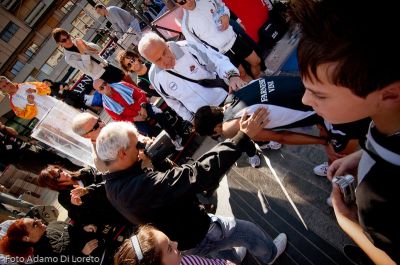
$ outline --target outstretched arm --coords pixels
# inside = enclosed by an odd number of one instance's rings
[[[266,129],[265,129],[259,133],[255,138],[254,140],[257,141],[274,141],[278,142],[282,144],[299,145],[310,144],[320,144],[325,145],[327,142],[325,138],[323,138],[306,134],[288,131],[285,130],[281,131],[274,131]]]
[[[307,144],[321,144],[326,145],[326,139],[319,137],[306,134],[293,132],[284,130],[280,131],[275,131],[264,129],[256,135],[253,139],[255,141],[275,141],[284,144],[298,145]],[[224,122],[223,127],[223,133],[224,137],[229,138],[233,137],[239,129],[239,119],[235,119],[235,120]]]
[[[385,252],[378,248],[374,246],[365,234],[357,219],[357,208],[349,208],[343,201],[341,193],[338,187],[334,184],[332,192],[332,201],[336,217],[339,224],[345,233],[347,233],[354,241],[369,257],[375,264],[382,265],[394,265],[395,263]]]

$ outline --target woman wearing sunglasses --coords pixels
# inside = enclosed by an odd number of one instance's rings
[[[148,74],[150,69],[151,63],[144,63],[138,54],[131,51],[122,51],[116,56],[119,62],[121,67],[125,72],[130,73],[136,73],[138,77],[137,84],[140,89],[147,93],[150,98],[151,96],[160,97],[158,93],[150,83]]]
[[[74,39],[67,31],[61,28],[57,28],[53,30],[52,35],[57,44],[64,48],[65,61],[71,66],[81,71],[85,74],[89,76],[94,80],[100,78],[109,82],[118,82],[124,79],[125,75],[123,71],[109,63],[103,58],[100,55],[101,48],[97,45],[93,43],[84,41],[83,39],[77,38]]]

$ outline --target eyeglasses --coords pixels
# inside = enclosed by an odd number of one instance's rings
[[[61,173],[63,172],[62,169],[58,168],[59,169],[54,169],[54,174],[55,175],[51,174],[53,179],[57,182],[59,182],[59,181],[61,177]]]
[[[134,59],[130,59],[130,61],[127,65],[127,68],[131,68],[133,64],[134,63],[138,61],[138,58],[132,58]]]
[[[187,2],[187,0],[185,0],[179,1],[175,0],[176,3],[180,5],[185,5]]]
[[[106,83],[108,82],[104,82],[99,86],[99,90],[104,90],[108,84]]]
[[[70,39],[70,36],[68,36],[65,38],[60,39],[59,43],[60,41],[60,43],[64,43]]]
[[[86,135],[97,130],[100,126],[100,125],[102,122],[100,118],[98,118],[92,129],[85,133],[84,135]]]

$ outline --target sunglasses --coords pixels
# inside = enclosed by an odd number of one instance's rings
[[[54,172],[54,176],[53,174],[51,174],[53,179],[57,182],[59,182],[59,181],[61,177],[62,169],[56,169],[52,172]]]
[[[60,41],[60,43],[64,43],[70,39],[70,36],[68,36],[65,38],[60,39],[59,43]]]
[[[97,130],[100,126],[101,122],[102,122],[100,118],[98,118],[95,124],[92,129],[85,133],[84,135],[86,135]]]
[[[180,5],[185,5],[187,2],[187,0],[177,1],[175,0],[176,3]]]
[[[104,82],[99,86],[99,90],[104,90],[108,84],[106,83],[108,82]]]
[[[127,65],[127,68],[131,68],[133,64],[134,63],[138,61],[138,58],[133,58],[135,59],[130,59],[130,61]]]

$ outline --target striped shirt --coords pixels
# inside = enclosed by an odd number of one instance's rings
[[[192,255],[188,255],[186,256],[182,256],[182,258],[180,264],[181,265],[236,265],[230,261],[221,259],[210,259],[198,256]]]

